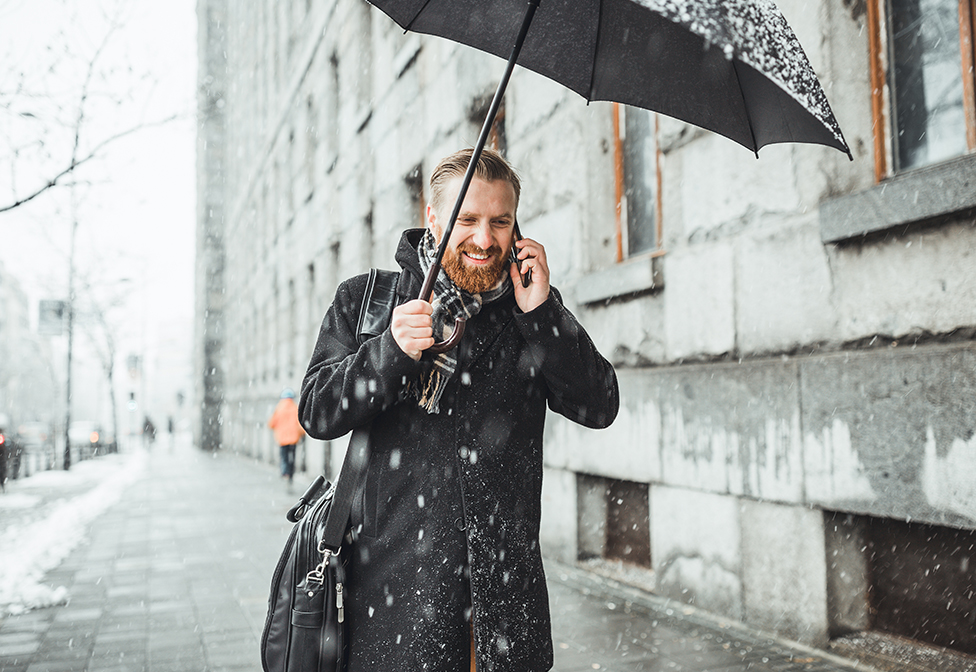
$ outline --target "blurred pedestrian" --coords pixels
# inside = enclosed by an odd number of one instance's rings
[[[273,430],[275,439],[280,448],[280,466],[282,478],[286,478],[291,486],[295,469],[295,457],[296,445],[305,433],[298,419],[298,410],[295,400],[295,392],[290,388],[285,388],[282,392],[272,415],[268,422],[268,426]]]
[[[169,445],[171,454],[175,445],[175,429],[174,420],[172,416],[168,416],[167,425],[168,434],[169,438]]]
[[[143,428],[143,435],[144,445],[151,447],[155,439],[156,429],[149,416],[145,416]]]

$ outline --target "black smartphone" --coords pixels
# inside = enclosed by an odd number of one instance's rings
[[[513,243],[511,250],[511,261],[515,263],[519,270],[523,288],[528,286],[531,282],[532,273],[531,269],[527,270],[523,275],[521,272],[521,265],[519,260],[517,257],[517,249]],[[519,241],[523,239],[523,236],[521,235],[517,220],[516,219],[514,226],[514,233],[515,241]]]

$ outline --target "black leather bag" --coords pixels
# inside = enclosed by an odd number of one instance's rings
[[[315,530],[316,522],[332,509],[333,495],[331,491],[315,503],[308,516],[293,528],[274,574],[268,614],[262,639],[262,664],[265,672],[338,672],[342,669],[344,640],[344,615],[341,603],[344,576],[342,554],[318,553]]]
[[[323,476],[319,476],[288,514],[288,518],[296,523],[286,542],[272,579],[269,607],[261,642],[262,665],[265,672],[340,672],[345,669],[346,651],[346,632],[344,605],[345,565],[349,547],[355,542],[355,532],[348,529],[352,499],[368,463],[369,428],[361,428],[354,431],[339,478],[334,488],[328,487]],[[315,496],[325,484],[328,489],[317,501]]]

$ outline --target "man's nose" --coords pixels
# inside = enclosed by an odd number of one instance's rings
[[[474,244],[485,250],[489,249],[493,244],[493,240],[490,223],[479,223],[474,233],[473,240]]]

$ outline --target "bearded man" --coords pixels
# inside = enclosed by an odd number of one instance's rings
[[[515,229],[521,182],[512,167],[496,152],[484,150],[451,234],[430,302],[417,299],[473,153],[465,149],[442,160],[431,175],[426,228],[405,231],[395,257],[402,268],[397,290],[399,301],[387,331],[360,344],[356,330],[368,277],[360,275],[341,284],[326,315],[302,387],[299,415],[309,436],[330,441],[370,422],[371,462],[350,514],[359,534],[348,560],[345,611],[349,629],[348,672],[398,670],[531,672],[551,669],[552,649],[548,596],[539,544],[542,474],[542,443],[546,407],[592,429],[609,426],[619,409],[616,375],[550,283],[545,247],[531,239],[516,240]],[[434,356],[424,351],[451,333],[456,317],[466,318],[466,329],[457,348]],[[531,282],[524,286],[518,274],[532,270]]]

